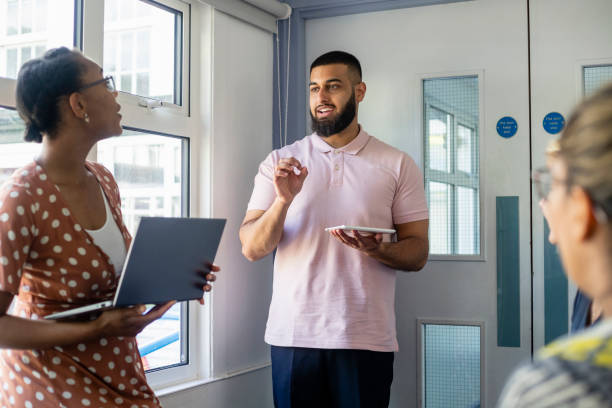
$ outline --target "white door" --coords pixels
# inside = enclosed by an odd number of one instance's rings
[[[559,113],[567,120],[572,109],[584,96],[603,84],[612,81],[612,25],[609,20],[612,15],[612,3],[608,0],[539,0],[530,2],[531,38],[532,142],[533,168],[545,166],[545,148],[549,141],[560,135],[547,132],[543,125],[544,118],[552,112]],[[546,237],[543,218],[537,204],[536,192],[534,192],[533,210],[534,290],[534,347],[539,347],[567,330],[567,321],[570,317],[576,287],[570,283],[568,287],[560,266],[555,263],[555,251],[545,247]]]
[[[508,375],[519,362],[529,358],[531,352],[530,178],[527,6],[523,1],[489,0],[464,2],[310,20],[306,24],[306,60],[310,62],[323,52],[339,49],[354,53],[361,62],[368,91],[360,109],[360,122],[369,133],[409,153],[425,171],[431,212],[431,244],[433,252],[426,267],[419,273],[397,273],[396,308],[400,352],[396,355],[391,407],[493,407]],[[503,117],[500,131],[508,137],[514,129],[512,119],[516,122],[517,132],[509,138],[498,136],[497,123]]]

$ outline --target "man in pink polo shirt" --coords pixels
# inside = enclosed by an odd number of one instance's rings
[[[409,156],[368,134],[358,122],[357,110],[366,93],[359,62],[352,54],[334,50],[321,56],[312,63],[310,71],[310,110],[313,133],[290,145],[274,151],[261,163],[250,202],[240,232],[243,254],[253,262],[277,249],[274,268],[273,292],[265,338],[272,347],[271,354],[275,407],[388,407],[393,373],[393,352],[398,350],[396,335],[394,304],[396,270],[417,271],[424,267],[428,254],[428,215],[421,172]],[[341,230],[326,232],[324,228],[343,224],[396,229],[398,242],[383,240],[381,234],[346,233]]]

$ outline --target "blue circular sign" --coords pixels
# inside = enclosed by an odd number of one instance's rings
[[[556,112],[550,112],[544,117],[543,122],[543,128],[550,134],[558,134],[563,128],[565,123],[565,119],[560,113]]]
[[[509,138],[513,137],[516,133],[518,128],[517,121],[513,118],[509,116],[500,118],[497,124],[497,132],[500,136],[505,138]]]

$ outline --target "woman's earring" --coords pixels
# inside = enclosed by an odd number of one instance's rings
[[[83,118],[86,123],[89,123],[90,121],[90,119],[87,113],[85,113],[84,116],[84,118]]]

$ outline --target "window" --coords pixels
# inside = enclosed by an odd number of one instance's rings
[[[74,35],[75,0],[0,0],[0,42],[0,77],[16,78],[21,65],[30,59],[42,55],[47,49],[60,46],[72,47]]]
[[[595,66],[589,66],[583,67],[584,96],[589,96],[595,92],[599,88],[608,83],[612,82],[612,65],[599,65]]]
[[[32,58],[40,56],[49,48],[78,44],[86,57],[101,61],[106,74],[113,75],[120,90],[119,102],[123,107],[123,125],[128,127],[122,136],[101,142],[92,151],[93,156],[112,171],[120,187],[125,224],[133,233],[141,216],[187,216],[189,207],[189,141],[195,136],[197,127],[188,115],[188,58],[182,50],[189,50],[189,5],[179,0],[122,0],[86,1],[83,8],[83,0],[0,0],[0,78],[0,150],[0,183],[10,177],[14,170],[30,162],[40,152],[41,144],[23,142],[24,125],[15,110],[15,80],[22,64]],[[210,367],[195,365],[188,352],[189,322],[188,305],[183,303],[174,306],[162,319],[146,328],[137,338],[149,381],[155,388],[208,372]],[[139,105],[142,96],[163,101],[164,107],[149,110]],[[209,308],[203,308],[201,313],[208,313]],[[174,113],[170,121],[167,113]]]
[[[118,184],[122,200],[122,211],[124,222],[133,236],[141,216],[169,216],[176,217],[187,216],[187,161],[188,139],[148,133],[143,131],[125,129],[122,136],[101,141],[97,145],[98,161],[112,172]],[[185,303],[175,305],[166,315],[143,330],[137,338],[145,369],[150,370],[188,363],[186,330],[181,329],[186,326],[187,308]],[[176,168],[180,169],[180,173],[176,174]]]
[[[425,168],[425,185],[430,211],[430,252],[434,255],[480,255],[480,210],[479,153],[478,133],[479,123],[479,103],[478,78],[474,76],[427,79],[423,81]]]
[[[180,82],[182,58],[182,38],[181,31],[183,16],[181,12],[156,4],[134,0],[105,0],[104,46],[104,72],[115,77],[118,89],[123,92],[181,105],[181,89]]]

